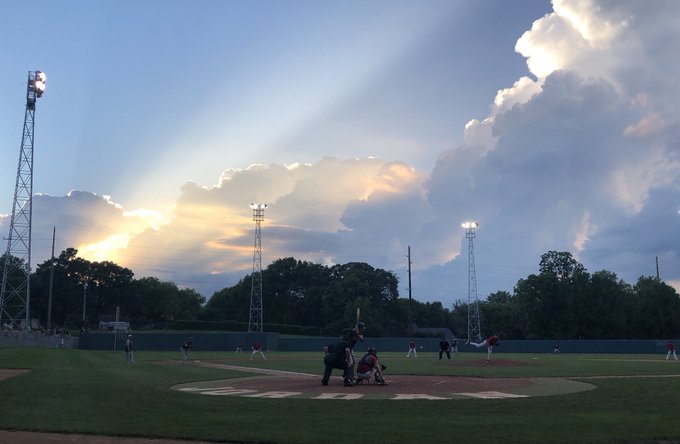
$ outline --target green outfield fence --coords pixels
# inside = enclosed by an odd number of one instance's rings
[[[176,351],[188,337],[193,337],[193,351],[234,351],[239,344],[246,352],[254,341],[260,341],[267,351],[321,351],[322,347],[338,340],[333,337],[314,337],[281,335],[277,333],[215,332],[183,332],[179,333],[133,332],[135,350]],[[666,353],[666,341],[670,339],[679,346],[680,340],[671,338],[624,340],[504,340],[500,338],[500,345],[493,350],[497,353],[552,353],[555,345],[559,345],[561,353],[596,353],[633,354]],[[409,338],[376,338],[366,337],[364,342],[357,345],[357,351],[363,351],[370,347],[376,347],[379,351],[407,353]],[[114,335],[110,333],[96,333],[81,333],[76,347],[80,349],[93,350],[110,350],[114,348]],[[417,344],[418,351],[427,352],[438,352],[440,338],[413,338]],[[459,352],[486,351],[466,344],[464,340],[459,340]],[[118,334],[115,343],[116,349],[121,350],[127,334]]]

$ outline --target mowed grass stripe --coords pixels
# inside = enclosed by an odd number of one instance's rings
[[[178,360],[179,353],[136,353],[136,366],[125,366],[123,353],[27,348],[0,350],[0,368],[31,368],[29,373],[0,382],[0,428],[6,429],[77,432],[81,433],[246,442],[300,443],[371,442],[399,443],[432,441],[501,443],[522,442],[647,442],[680,440],[680,432],[676,424],[680,378],[618,378],[588,379],[587,383],[598,386],[595,390],[558,396],[491,400],[454,400],[441,402],[373,400],[357,403],[287,399],[269,399],[199,396],[170,390],[171,386],[185,382],[217,380],[253,374],[189,365],[161,364],[162,360]],[[425,356],[407,361],[400,354],[381,353],[390,373],[511,377],[570,377],[680,374],[680,366],[663,361],[663,356],[619,355],[600,361],[588,355],[528,355],[494,354],[494,358],[516,360],[521,364],[515,367],[474,366],[482,355],[470,353],[448,362]],[[191,359],[220,359],[242,365],[321,374],[322,368],[320,353],[291,353],[271,352],[267,361],[233,357],[228,353],[192,353]]]

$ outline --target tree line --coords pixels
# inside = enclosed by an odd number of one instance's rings
[[[629,285],[609,271],[588,272],[569,252],[550,251],[541,256],[538,273],[519,280],[511,292],[498,290],[479,302],[480,321],[483,334],[498,334],[507,339],[595,339],[680,337],[680,297],[675,289],[654,277],[640,277],[635,285]],[[180,288],[174,283],[151,277],[135,279],[132,271],[109,261],[91,262],[77,256],[77,250],[69,247],[55,259],[42,262],[31,275],[31,316],[46,326],[49,292],[52,287],[52,325],[68,328],[93,327],[101,320],[112,320],[116,307],[120,307],[120,320],[129,321],[134,328],[212,328],[247,329],[252,289],[252,275],[244,276],[237,284],[215,292],[208,301],[193,289]],[[265,330],[297,332],[308,334],[333,335],[355,322],[358,308],[371,336],[411,336],[409,320],[421,327],[448,327],[458,338],[466,338],[468,305],[460,301],[447,308],[440,302],[421,302],[399,297],[397,275],[361,262],[325,266],[288,257],[276,260],[262,271],[262,304]],[[0,274],[4,269],[5,255],[0,260]]]

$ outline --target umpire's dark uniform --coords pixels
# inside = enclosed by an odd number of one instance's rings
[[[343,377],[345,384],[352,384],[353,367],[347,363],[346,353],[346,349],[351,347],[350,345],[345,339],[328,346],[328,352],[324,358],[325,369],[322,381],[322,385],[327,386],[333,369],[343,369]]]
[[[442,339],[439,344],[440,348],[439,353],[439,359],[443,359],[442,358],[443,353],[446,353],[448,359],[452,358],[451,357],[449,347],[449,342],[444,339]]]

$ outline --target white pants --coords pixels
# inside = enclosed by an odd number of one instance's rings
[[[414,357],[418,358],[417,357],[417,353],[415,348],[409,348],[409,350],[407,354],[407,357],[410,357],[413,352]]]
[[[373,377],[375,371],[374,369],[364,373],[357,373],[357,380],[363,380],[361,379],[369,380],[370,382],[371,377]]]
[[[678,360],[675,350],[671,351],[669,350],[666,357],[666,360],[670,360],[669,359],[672,355],[674,359],[677,360]]]
[[[476,343],[472,342],[470,344],[476,346],[474,347],[480,348],[486,346],[487,348],[487,360],[490,360],[493,346],[488,345],[487,341],[485,339],[484,341],[480,343]]]
[[[252,361],[253,356],[258,353],[266,360],[266,356],[264,354],[261,350],[253,350],[251,354],[250,360],[251,359]]]

